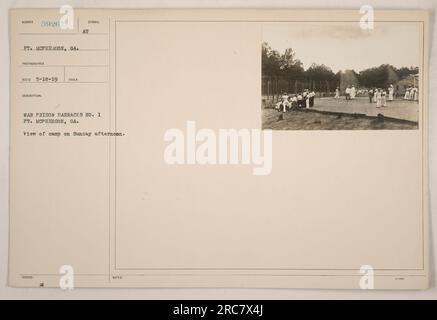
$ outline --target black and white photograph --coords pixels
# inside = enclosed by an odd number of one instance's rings
[[[278,318],[292,317],[296,307],[289,300],[398,300],[437,299],[437,235],[436,159],[437,47],[436,0],[373,1],[256,1],[250,5],[241,1],[169,2],[98,0],[87,6],[86,1],[4,0],[0,6],[2,67],[0,122],[0,228],[0,300],[47,300],[134,299],[152,301],[142,311],[155,319]]]
[[[307,22],[271,23],[263,27],[262,57],[262,129],[285,130],[413,130],[419,128],[421,84],[420,64],[423,51],[421,43],[422,24],[414,22],[375,22],[372,29],[361,29],[359,22]]]

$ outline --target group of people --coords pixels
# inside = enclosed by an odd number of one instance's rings
[[[419,99],[419,93],[418,88],[414,87],[409,87],[407,88],[404,96],[404,100],[409,100],[418,101]]]
[[[365,94],[367,93],[369,98],[369,103],[376,103],[376,108],[383,107],[387,107],[387,102],[394,101],[395,91],[393,85],[390,85],[387,89],[383,88],[373,88],[362,90],[358,90],[353,86],[347,86],[344,91],[346,100],[350,100],[355,99],[358,93]],[[409,100],[418,101],[418,87],[412,86],[407,88],[405,93],[404,100]],[[340,98],[340,90],[341,89],[337,88],[335,94],[335,98],[338,99]]]
[[[394,90],[393,85],[390,85],[388,89],[387,90],[382,88],[372,88],[368,90],[369,103],[376,103],[376,107],[378,108],[387,106],[387,101],[393,101],[394,97]]]
[[[346,100],[350,100],[355,99],[357,94],[357,90],[354,85],[350,86],[347,86],[345,90],[345,96]],[[339,93],[339,89],[338,92],[336,91],[336,97],[338,93],[338,99],[340,97]]]
[[[284,92],[280,100],[275,107],[278,111],[285,112],[290,109],[295,107],[302,108],[309,108],[314,106],[314,100],[316,95],[314,91],[310,91],[309,89],[305,89],[302,93],[294,94],[290,95]]]
[[[350,86],[347,86],[345,89],[345,96],[346,100],[351,100],[356,98],[358,91],[355,87],[354,85]],[[340,99],[340,89],[337,87],[336,89],[334,98],[339,99]]]
[[[394,101],[395,91],[392,84],[387,88],[374,88],[358,90],[354,85],[346,87],[344,92],[346,100],[351,100],[355,99],[357,95],[368,95],[369,103],[376,103],[376,108],[386,107],[388,102]],[[302,92],[297,94],[289,94],[284,92],[275,106],[276,110],[283,112],[295,107],[298,108],[310,108],[314,106],[315,92],[308,89],[306,89]],[[404,100],[409,100],[418,101],[419,97],[419,91],[417,87],[413,86],[407,88],[404,96]],[[340,100],[340,90],[337,86],[335,93],[335,98]]]

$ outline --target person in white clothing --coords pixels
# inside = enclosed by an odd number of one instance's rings
[[[410,98],[410,88],[407,88],[405,93],[404,100],[409,100]]]
[[[381,107],[382,103],[382,94],[381,89],[377,89],[376,92],[376,103],[377,103],[376,107],[379,108]]]
[[[309,107],[309,90],[307,89],[305,89],[303,93],[304,106],[308,109]]]
[[[282,96],[282,103],[281,108],[282,106],[282,111],[285,113],[289,107],[290,105],[289,100],[288,102],[289,97],[287,93],[284,93]]]
[[[277,103],[275,107],[278,111],[279,111],[283,110],[284,104],[284,99],[286,94],[284,93],[281,97],[279,101]]]
[[[388,101],[393,101],[394,97],[394,89],[393,85],[390,85],[388,91]]]
[[[335,98],[338,99],[340,98],[340,91],[338,87],[337,86],[335,93]]]
[[[302,94],[298,94],[297,97],[298,108],[299,107],[303,107],[303,98]]]
[[[381,102],[383,107],[386,107],[387,105],[387,94],[385,90],[383,90],[381,94]]]
[[[417,96],[418,96],[418,89],[416,87],[412,87],[410,91],[410,100],[415,101]]]
[[[355,99],[357,91],[355,87],[356,86],[352,86],[352,88],[350,90],[350,97],[351,99]]]
[[[348,86],[345,90],[345,94],[346,100],[350,100],[351,88]]]

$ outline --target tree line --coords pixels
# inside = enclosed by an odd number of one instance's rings
[[[388,64],[384,64],[377,67],[370,68],[357,72],[354,70],[347,70],[334,73],[331,68],[323,64],[318,64],[314,63],[305,71],[303,64],[297,57],[293,49],[289,48],[282,54],[270,47],[265,41],[262,45],[262,65],[263,87],[263,93],[266,94],[278,91],[285,91],[296,92],[306,88],[321,92],[333,92],[338,86],[342,90],[349,85],[353,85],[366,88],[377,87],[385,88],[401,79],[411,75],[418,74],[419,70],[418,67],[407,67],[397,68]]]

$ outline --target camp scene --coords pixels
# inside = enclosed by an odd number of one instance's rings
[[[262,63],[262,129],[285,130],[397,130],[418,129],[420,121],[421,83],[420,67],[421,59],[421,28],[420,24],[395,22],[375,23],[374,30],[362,30],[358,24],[349,22],[335,23],[326,22],[298,23],[289,23],[267,24],[263,30],[263,41],[261,45]]]

